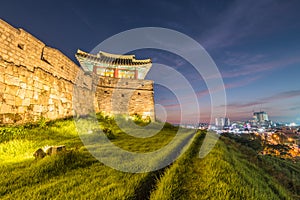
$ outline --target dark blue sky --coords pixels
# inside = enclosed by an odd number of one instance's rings
[[[134,28],[152,26],[170,28],[181,32],[191,37],[197,41],[206,49],[217,65],[223,77],[227,95],[227,116],[232,119],[250,119],[253,110],[266,110],[272,120],[300,122],[300,1],[296,0],[284,1],[280,0],[248,1],[201,1],[197,0],[183,1],[121,1],[117,0],[109,1],[20,1],[10,0],[12,1],[1,2],[0,11],[1,18],[16,27],[22,27],[48,45],[59,49],[75,62],[74,54],[78,48],[89,52],[98,44],[107,38],[122,31]],[[175,68],[189,79],[199,99],[202,120],[206,120],[210,112],[210,99],[203,81],[200,77],[196,76],[185,61],[173,54],[148,50],[146,51],[136,52],[137,57],[150,57],[156,62],[164,63]],[[175,122],[177,110],[176,105],[178,103],[166,89],[158,88],[155,94],[156,102],[164,104],[171,114],[168,119]],[[193,121],[192,117],[186,121]]]

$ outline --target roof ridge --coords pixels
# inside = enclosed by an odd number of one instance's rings
[[[76,55],[77,56],[81,56],[85,57],[92,58],[100,59],[104,57],[105,58],[116,60],[118,59],[125,60],[129,59],[133,63],[144,64],[148,64],[152,63],[152,61],[149,57],[149,59],[137,59],[136,60],[135,55],[121,55],[108,53],[101,51],[97,54],[91,54],[83,51],[79,49],[78,48]]]

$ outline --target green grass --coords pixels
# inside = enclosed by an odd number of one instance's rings
[[[263,148],[264,143],[261,141],[260,137],[253,137],[256,139],[246,139],[250,137],[246,135],[244,137],[240,137],[229,135],[227,139],[223,141],[227,144],[226,145],[236,149],[242,154],[243,154],[245,159],[246,159],[251,163],[255,165],[259,168],[264,170],[264,172],[276,179],[279,184],[290,191],[291,195],[294,199],[300,199],[300,162],[294,162],[290,159],[283,159],[278,157],[267,155],[257,155]]]
[[[155,200],[156,199],[178,199],[182,198],[185,192],[183,187],[184,185],[183,181],[184,177],[190,173],[192,172],[190,171],[191,165],[191,160],[197,153],[198,148],[202,142],[203,139],[205,135],[204,132],[201,132],[196,135],[192,143],[186,153],[182,156],[169,168],[162,174],[156,186],[152,192],[150,198],[151,199]]]
[[[82,143],[76,131],[74,122],[70,120],[59,121],[44,127],[37,126],[32,128],[33,127],[1,127],[0,130],[1,137],[2,139],[0,145],[0,164],[8,163],[21,162],[27,160],[32,160],[34,151],[42,147],[47,146],[64,144],[67,148],[71,148],[73,149],[82,146]]]
[[[185,155],[174,163],[162,176],[157,185],[155,190],[152,191],[151,196],[151,200],[162,199],[247,199],[291,199],[293,195],[274,178],[270,176],[262,169],[249,161],[246,155],[242,154],[233,144],[227,146],[229,138],[223,138],[217,142],[216,146],[212,150],[205,158],[201,159],[199,157],[198,152],[203,140],[204,134],[202,133],[196,137],[193,144]]]
[[[104,165],[92,156],[83,145],[77,132],[75,124],[72,119],[67,119],[36,126],[8,127],[1,127],[0,130],[2,140],[0,144],[0,199],[72,199],[76,198],[87,199],[143,199],[149,195],[150,190],[155,182],[155,178],[160,171],[145,173],[127,173],[116,170]],[[176,134],[177,129],[168,125],[164,128],[156,135],[145,139],[135,138],[126,134],[119,130],[111,119],[99,119],[101,125],[113,130],[113,142],[120,147],[129,150],[137,152],[151,152],[157,150],[159,147],[169,143]],[[33,156],[34,150],[49,145],[66,145],[68,152],[53,156],[48,156],[40,160],[35,160]],[[163,157],[172,152],[170,148]],[[179,144],[175,143],[172,147],[176,148]],[[188,138],[184,134],[180,138]],[[152,162],[158,162],[156,157]]]
[[[168,124],[156,135],[145,138],[139,138],[128,135],[118,128],[112,118],[98,115],[99,126],[106,129],[105,134],[110,138],[112,143],[125,150],[138,153],[148,153],[155,152],[167,145],[165,150],[147,160],[139,161],[150,165],[158,164],[173,155],[178,155],[185,151],[175,162],[157,171],[145,173],[128,173],[119,171],[109,167],[98,161],[86,148],[92,149],[102,137],[95,127],[91,127],[84,119],[82,123],[82,130],[90,130],[94,132],[80,136],[77,132],[78,128],[72,119],[54,121],[49,123],[42,121],[35,125],[27,125],[15,127],[0,127],[0,199],[154,199],[281,199],[299,199],[300,183],[300,168],[299,163],[293,163],[289,161],[268,156],[258,156],[256,151],[260,149],[257,142],[254,148],[239,142],[227,137],[221,137],[210,153],[202,159],[199,158],[199,150],[206,135],[205,130],[194,135],[192,130],[185,129],[179,134],[178,139],[174,140],[178,129]],[[34,151],[48,145],[66,145],[67,152],[58,155],[48,156],[40,160],[35,160],[33,156]],[[84,146],[80,137],[91,140],[91,144]],[[110,160],[118,162],[118,155],[111,155]],[[149,128],[149,132],[161,124],[158,123]],[[102,146],[109,152],[111,146]],[[122,160],[125,165],[128,161],[125,156]],[[142,122],[138,122],[142,126],[147,125]]]

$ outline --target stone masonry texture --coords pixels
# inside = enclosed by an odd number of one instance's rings
[[[148,80],[122,79],[118,79],[107,77],[101,77],[94,74],[85,74],[83,70],[58,50],[47,46],[30,34],[22,29],[17,29],[0,19],[0,124],[21,124],[35,122],[43,118],[51,120],[56,119],[70,117],[74,115],[85,115],[91,112],[103,112],[106,114],[127,114],[131,115],[138,114],[145,117],[149,116],[153,121],[154,115],[153,81]]]

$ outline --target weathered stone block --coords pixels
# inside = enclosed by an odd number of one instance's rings
[[[5,73],[1,72],[1,70],[0,71],[0,82],[3,83],[4,81],[4,74]],[[0,70],[1,68],[2,69],[4,68],[0,67]]]
[[[45,151],[47,155],[53,155],[67,151],[66,150],[66,149],[65,145],[60,145],[62,146],[54,146],[48,147]]]
[[[4,83],[0,82],[0,92],[4,92],[6,87],[6,85]]]
[[[17,93],[17,96],[22,99],[24,99],[26,94],[26,90],[24,89],[19,89]]]
[[[43,85],[42,89],[46,91],[49,91],[50,89],[51,88],[47,85]]]
[[[26,98],[33,98],[33,90],[26,90],[25,97]]]
[[[21,87],[19,88],[26,89],[27,84],[25,82],[21,82],[19,86]],[[20,77],[20,79],[21,79],[21,78]],[[26,82],[26,79],[25,80]]]
[[[19,86],[20,82],[20,79],[17,77],[7,74],[5,76],[5,83],[9,85]]]
[[[24,100],[19,97],[16,97],[15,100],[15,105],[18,106],[22,106],[23,101]]]
[[[12,113],[12,106],[8,105],[5,103],[3,104],[1,104],[1,108],[0,109],[1,113],[5,114],[6,113]]]
[[[34,152],[33,157],[34,155],[35,159],[40,159],[44,158],[47,154],[40,148],[38,150]]]
[[[16,95],[18,91],[18,87],[17,86],[7,85],[6,85],[4,93],[10,95],[15,96]]]
[[[18,109],[18,113],[22,114],[26,112],[27,108],[25,107],[19,106]]]
[[[33,98],[33,99],[38,100],[39,96],[39,95],[38,91],[34,91]]]
[[[29,98],[25,98],[22,102],[22,106],[30,106],[31,102],[31,99]]]
[[[37,113],[41,113],[42,111],[42,106],[40,105],[34,105],[33,108],[33,112]]]
[[[49,105],[48,108],[49,112],[53,112],[55,110],[55,106],[53,105]]]

